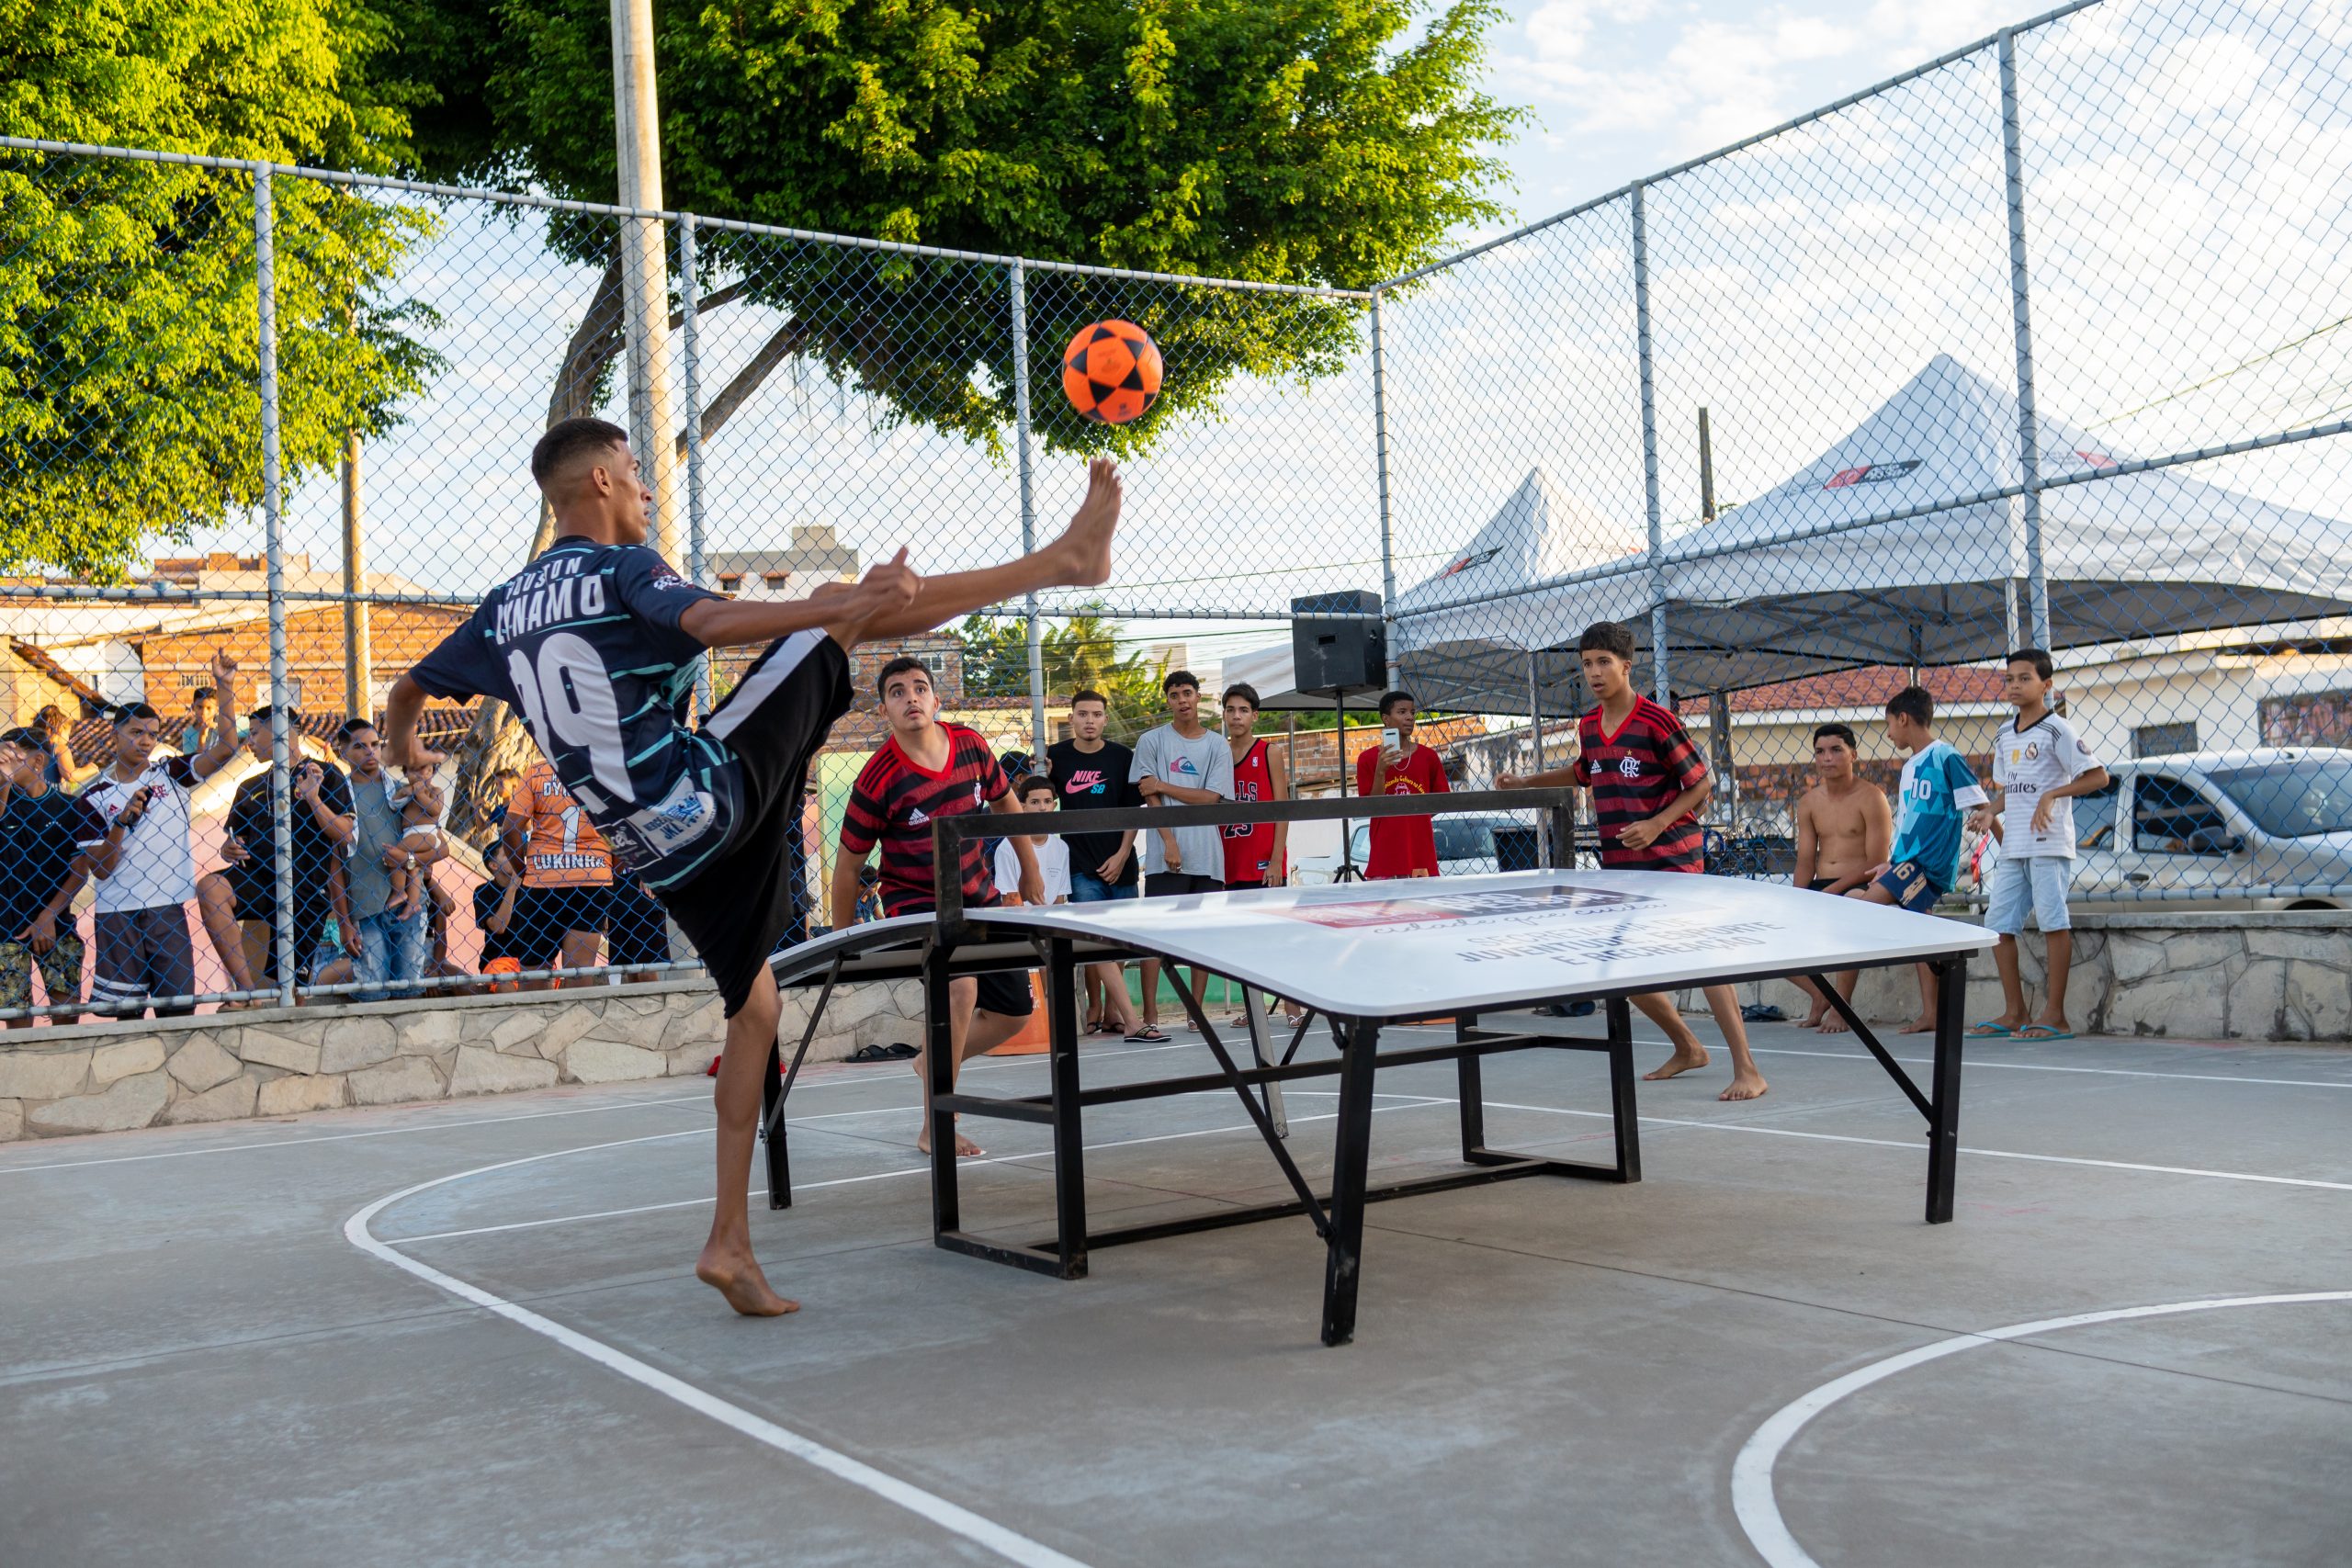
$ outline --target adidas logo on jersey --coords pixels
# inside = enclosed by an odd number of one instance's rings
[[[907,820],[910,826],[921,826],[926,824],[930,819],[929,815],[918,807],[911,809]]]

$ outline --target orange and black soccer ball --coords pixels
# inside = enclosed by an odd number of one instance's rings
[[[1142,416],[1157,400],[1162,381],[1163,361],[1158,346],[1142,328],[1127,321],[1113,319],[1090,324],[1074,335],[1065,354],[1062,373],[1063,389],[1075,410],[1089,421],[1116,424],[1129,423]]]

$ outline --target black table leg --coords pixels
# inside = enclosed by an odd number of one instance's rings
[[[1079,1279],[1087,1273],[1087,1216],[1085,1204],[1077,999],[1079,982],[1072,944],[1067,938],[1056,938],[1049,943],[1046,987],[1048,1010],[1050,1092],[1052,1100],[1057,1248],[1062,1279]]]
[[[953,1092],[955,1069],[948,965],[949,951],[944,943],[935,943],[924,960],[925,1032],[925,1064],[928,1099],[927,1114],[932,1148],[933,1198],[935,1236],[961,1229],[954,1111],[941,1103]]]
[[[1929,1147],[1926,1219],[1928,1224],[1947,1223],[1953,1218],[1962,1071],[1966,1013],[1966,955],[1959,953],[1931,965],[1939,985],[1937,1020],[1930,1099]]]
[[[1322,1343],[1329,1347],[1350,1343],[1354,1331],[1361,1261],[1378,1032],[1376,1023],[1354,1019],[1346,1025],[1339,1094],[1338,1126],[1329,1213],[1329,1230]]]
[[[1621,1182],[1633,1183],[1641,1180],[1636,1082],[1637,1078],[1633,1055],[1631,1006],[1625,998],[1612,998],[1605,1003],[1608,1033],[1611,1109],[1616,1153],[1616,1176]]]
[[[765,1158],[768,1186],[768,1205],[771,1210],[785,1210],[792,1205],[786,1120],[779,1112],[784,1089],[780,1041],[773,1042],[763,1077],[762,1122],[765,1140]]]

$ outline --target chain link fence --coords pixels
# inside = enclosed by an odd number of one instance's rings
[[[1566,760],[1585,710],[1577,635],[1600,619],[1636,628],[1645,688],[1673,702],[1713,761],[1720,863],[1789,874],[1804,793],[1847,764],[1815,754],[1820,726],[1849,726],[1863,780],[1895,784],[1885,699],[1915,682],[1935,695],[1938,734],[1987,775],[2009,716],[2000,655],[2022,644],[2053,650],[2064,713],[2117,781],[2075,808],[2078,897],[2352,904],[2352,542],[2342,436],[2352,428],[2352,128],[2345,29],[2292,7],[2104,1],[2052,13],[1764,135],[1389,282],[1327,290],[1140,275],[233,162],[17,141],[0,147],[0,488],[10,802],[0,820],[0,1015],[17,1021],[539,983],[560,966],[591,983],[693,967],[657,917],[594,864],[601,847],[498,706],[430,708],[426,732],[453,760],[423,793],[377,768],[368,730],[391,682],[553,536],[524,458],[552,420],[593,412],[629,427],[657,490],[656,543],[695,581],[738,594],[798,596],[907,548],[924,571],[989,564],[1058,531],[1095,452],[1131,457],[1117,577],[1103,589],[1000,606],[906,649],[933,661],[947,714],[1024,755],[1066,734],[1072,691],[1104,691],[1116,739],[1158,720],[1160,675],[1185,655],[1279,636],[1299,595],[1378,589],[1398,679],[1451,722],[1437,732],[1461,784]],[[1142,324],[1167,360],[1161,403],[1132,428],[1085,422],[1059,391],[1063,351],[1080,326],[1113,316]],[[818,761],[803,838],[813,904],[851,780],[885,729],[863,705]],[[731,654],[710,661],[706,704],[741,673]],[[227,677],[238,724],[205,704]]]

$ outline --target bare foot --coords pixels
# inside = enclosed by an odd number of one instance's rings
[[[1849,1027],[1841,1016],[1832,1013],[1825,1016],[1818,1027],[1818,1032],[1825,1035],[1849,1032]]]
[[[757,1317],[773,1317],[797,1312],[799,1303],[776,1294],[766,1281],[757,1263],[747,1250],[724,1248],[715,1242],[707,1245],[695,1266],[696,1278],[718,1291],[737,1314]]]
[[[1899,1033],[1908,1035],[1924,1034],[1935,1032],[1936,1023],[1932,1019],[1919,1018],[1905,1024],[1898,1030]]]
[[[959,1133],[956,1135],[956,1151],[958,1158],[967,1158],[983,1155],[986,1151],[967,1137]],[[931,1141],[927,1123],[917,1138],[916,1145],[917,1153],[928,1156],[931,1151]]]
[[[1065,584],[1072,586],[1097,586],[1108,581],[1113,570],[1112,540],[1119,518],[1122,495],[1121,480],[1115,464],[1108,457],[1098,457],[1089,464],[1089,490],[1065,532],[1046,549],[1054,556]]]
[[[1821,1011],[1814,1011],[1795,1026],[1801,1029],[1818,1032],[1822,1027],[1826,1014]]]
[[[1718,1096],[1720,1101],[1751,1100],[1765,1096],[1768,1087],[1761,1076],[1752,1073],[1736,1074],[1732,1084]]]
[[[1687,1050],[1679,1047],[1660,1067],[1644,1075],[1645,1081],[1662,1081],[1690,1071],[1708,1066],[1711,1057],[1703,1047],[1695,1046]]]

